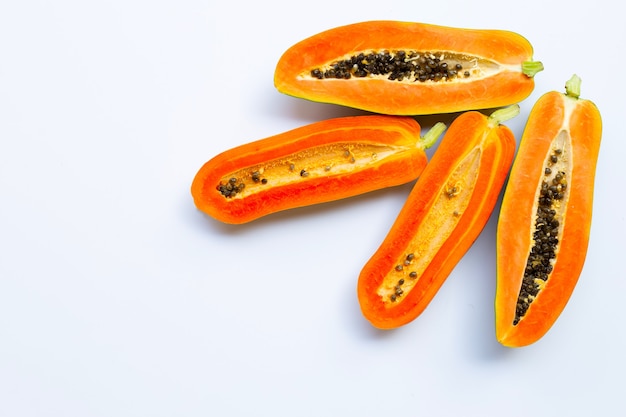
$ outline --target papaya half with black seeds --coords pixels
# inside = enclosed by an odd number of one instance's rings
[[[517,103],[528,97],[534,88],[533,76],[544,68],[541,62],[533,61],[533,48],[528,40],[515,32],[500,30],[467,29],[398,21],[368,21],[339,27],[319,33],[293,45],[280,58],[275,69],[274,84],[278,91],[285,94],[314,101],[341,105],[383,114],[404,115],[422,115],[501,107]]]
[[[496,335],[498,342],[509,347],[522,347],[538,341],[549,331],[566,306],[580,277],[588,248],[591,223],[595,174],[602,133],[601,113],[593,102],[580,98],[580,78],[574,75],[566,84],[566,93],[553,91],[541,96],[531,110],[503,198],[497,229],[497,281],[495,301]]]
[[[464,112],[453,121],[429,163],[413,188],[390,230],[378,249],[363,268],[358,279],[357,292],[362,314],[373,326],[382,329],[392,329],[406,324],[418,317],[431,301],[448,276],[482,231],[492,213],[513,160],[516,144],[512,131],[500,123],[519,114],[519,105],[514,105],[494,112],[488,117],[477,111]]]
[[[445,129],[444,123],[437,123],[421,138],[421,127],[414,118],[400,116],[366,115],[330,119],[314,123],[230,149],[212,158],[199,169],[192,183],[191,193],[198,209],[220,221],[233,224],[246,223],[278,211],[336,200],[413,181],[419,176],[427,163],[426,149],[434,144]]]

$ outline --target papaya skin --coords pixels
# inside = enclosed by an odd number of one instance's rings
[[[328,119],[229,149],[211,159],[200,168],[192,181],[191,191],[196,207],[203,212],[224,223],[242,224],[279,211],[342,199],[375,190],[407,183],[418,177],[428,162],[425,149],[432,145],[446,128],[441,122],[436,124],[420,139],[421,127],[414,118],[379,115],[368,115]]]
[[[499,217],[497,233],[497,282],[495,300],[496,338],[503,345],[509,347],[523,347],[537,342],[549,331],[565,308],[581,275],[588,247],[591,223],[595,174],[601,139],[602,125],[600,112],[593,102],[579,98],[580,79],[575,76],[567,83],[575,83],[574,91],[560,92],[552,91],[541,96],[530,112],[505,192]],[[538,202],[538,190],[545,175],[545,161],[553,150],[562,149],[563,170],[569,190],[556,208],[557,216],[560,223],[556,255],[552,262],[552,270],[522,317],[514,324],[518,298],[530,249],[534,243],[533,233]]]
[[[413,188],[393,225],[380,246],[363,268],[358,279],[357,294],[363,316],[375,327],[382,329],[393,329],[411,322],[423,312],[454,268],[479,235],[490,217],[513,160],[516,142],[511,130],[499,122],[518,114],[520,108],[516,105],[488,117],[476,111],[464,112],[453,121],[431,160]]]
[[[534,88],[533,76],[544,68],[541,63],[532,61],[533,49],[528,40],[514,32],[499,30],[463,29],[419,23],[392,21],[369,21],[339,27],[325,31],[301,41],[289,48],[280,58],[275,69],[274,84],[278,91],[288,95],[313,101],[336,104],[384,114],[407,115],[418,115],[456,112],[506,106],[517,103],[528,97]],[[483,61],[485,71],[467,78],[460,75],[445,81],[430,81],[422,82],[407,79],[402,82],[381,77],[368,76],[363,78],[337,79],[326,78],[321,80],[310,76],[311,70],[363,52],[384,50],[389,51],[403,50],[437,54],[442,53],[463,57],[472,62]]]

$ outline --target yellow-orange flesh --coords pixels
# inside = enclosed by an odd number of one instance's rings
[[[377,293],[388,307],[392,307],[389,303],[394,303],[403,295],[410,292],[440,249],[445,243],[459,222],[469,203],[476,184],[480,162],[481,150],[477,147],[467,154],[456,166],[445,183],[440,184],[440,188],[435,193],[436,197],[432,202],[430,209],[426,212],[413,237],[408,243],[404,253],[396,258],[395,267],[388,272],[378,289]]]
[[[455,28],[418,23],[389,21],[371,21],[338,27],[318,34],[299,42],[287,50],[280,58],[275,71],[274,82],[279,92],[306,99],[348,106],[385,114],[408,115],[445,113],[484,108],[493,108],[518,103],[529,95],[534,88],[533,76],[544,68],[542,64],[532,60],[533,49],[530,43],[517,33],[499,30],[482,30]]]
[[[243,198],[262,191],[270,187],[284,186],[315,177],[328,177],[334,175],[343,175],[349,172],[362,169],[375,162],[383,161],[392,156],[398,157],[415,150],[415,146],[371,143],[332,143],[305,149],[301,151],[245,167],[225,174],[220,178],[216,187],[225,198]]]
[[[383,329],[395,328],[411,322],[425,309],[455,266],[481,232],[492,211],[511,164],[515,148],[515,140],[511,131],[505,126],[477,112],[466,112],[459,116],[451,125],[435,154],[420,177],[384,241],[363,268],[359,277],[357,293],[363,315],[373,326]]]
[[[383,188],[402,184],[413,180],[419,176],[426,164],[427,158],[424,149],[433,144],[446,127],[441,123],[435,124],[424,136],[420,137],[421,126],[411,117],[369,115],[330,119],[297,128],[280,134],[232,148],[216,156],[203,165],[195,176],[191,189],[195,204],[200,210],[225,223],[241,224],[278,211],[336,200]]]
[[[601,135],[601,119],[597,108],[589,101],[552,91],[541,97],[531,111],[505,193],[499,219],[497,237],[497,286],[495,302],[497,339],[505,346],[520,347],[536,342],[550,329],[568,302],[581,273],[588,245],[591,218],[595,170]]]

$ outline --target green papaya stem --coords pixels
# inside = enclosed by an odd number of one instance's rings
[[[520,112],[520,107],[517,103],[513,105],[499,109],[493,112],[489,117],[490,122],[494,125],[498,125],[517,116]]]
[[[448,127],[442,122],[438,122],[430,128],[428,132],[420,139],[419,144],[423,149],[427,149],[431,147],[436,143],[438,139]]]
[[[531,78],[532,78],[538,73],[544,70],[544,67],[541,61],[526,61],[522,63],[522,70],[523,74]]]
[[[581,83],[582,81],[580,77],[575,74],[565,83],[566,96],[577,99],[580,97],[581,87]]]

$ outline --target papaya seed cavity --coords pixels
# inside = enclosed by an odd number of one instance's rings
[[[267,161],[262,164],[251,166],[226,174],[216,184],[215,188],[225,199],[240,198],[259,191],[268,184],[278,186],[320,176],[339,175],[343,173],[350,172],[396,154],[410,150],[410,147],[371,143],[333,143],[306,149],[277,159]]]
[[[405,282],[406,282],[404,278],[400,278],[397,282],[393,289],[393,291],[389,297],[389,301],[396,302],[405,292],[404,286]],[[404,259],[403,263],[396,265],[395,270],[398,272],[403,272],[405,265],[406,267],[410,266],[415,257],[415,253],[408,253]],[[412,271],[407,275],[412,279],[417,278],[417,272]]]
[[[564,167],[566,163],[563,149],[557,147],[548,157],[543,172],[544,176],[540,187],[534,225],[533,242],[526,264],[520,290],[518,297],[513,325],[518,325],[550,277],[557,254],[559,243],[559,235],[562,225],[561,203],[566,197],[568,188],[567,177]]]
[[[322,68],[316,68],[310,71],[310,76],[316,79],[339,79],[362,78],[374,76],[384,77],[392,81],[410,81],[415,82],[438,81],[447,81],[458,77],[467,78],[471,76],[479,59],[458,54],[396,50],[397,51],[377,51],[363,52],[334,62]]]
[[[400,296],[406,296],[415,286],[437,252],[443,245],[461,219],[460,213],[464,212],[469,203],[477,182],[481,153],[481,149],[477,147],[469,152],[459,161],[446,181],[440,185],[438,196],[429,209],[428,213],[408,244],[405,252],[395,262],[395,266],[384,278],[377,291],[384,303],[394,303],[398,301]],[[397,289],[399,284],[402,293],[398,294]],[[402,284],[397,283],[400,279],[404,279]],[[456,213],[460,214],[450,216],[449,213]],[[408,265],[404,264],[408,260]]]

